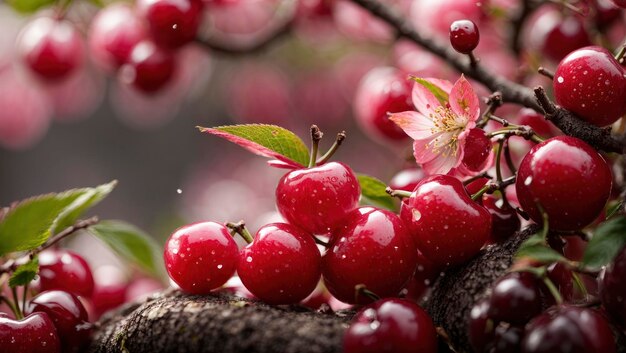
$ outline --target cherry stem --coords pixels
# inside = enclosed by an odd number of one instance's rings
[[[359,295],[363,295],[375,301],[381,300],[380,296],[369,290],[368,290],[364,284],[360,284],[355,286],[355,294],[356,298],[354,299],[358,299]]]
[[[549,0],[549,2],[559,5],[576,13],[582,16],[586,16],[585,12],[581,9],[563,0]]]
[[[496,190],[500,190],[504,195],[504,189],[509,186],[515,183],[516,177],[515,175],[507,178],[501,181],[492,181],[488,183],[484,186],[477,192],[471,196],[471,200],[475,201],[481,198],[485,194],[493,194]]]
[[[436,332],[437,334],[444,342],[453,353],[457,353],[457,351],[453,346],[452,342],[448,334],[443,327],[438,326],[437,328],[436,326]]]
[[[508,139],[505,140],[504,149],[504,153],[506,162],[509,169],[512,174],[517,174],[517,170],[513,162],[512,157],[510,151],[509,143]]]
[[[237,234],[239,234],[244,240],[247,244],[249,244],[253,242],[253,238],[251,234],[245,225],[245,223],[243,220],[235,223],[231,222],[226,223],[226,227],[230,229],[232,234],[232,235]]]
[[[467,54],[470,60],[470,65],[473,69],[474,68],[477,66],[479,61],[476,57],[473,52],[469,52],[471,53]]]
[[[316,244],[323,246],[326,248],[330,247],[329,246],[329,243],[322,240],[315,236],[313,236],[313,238]]]
[[[574,283],[578,288],[581,292],[586,299],[588,296],[588,291],[584,283],[577,272],[572,272],[572,276]]]
[[[4,302],[10,309],[13,313],[17,319],[21,319],[21,313],[11,301],[7,297],[0,295],[0,302]]]
[[[394,190],[390,187],[388,187],[384,190],[392,197],[396,197],[400,199],[407,198],[411,196],[412,194],[413,193],[408,191],[402,190]]]
[[[309,163],[307,168],[311,168],[315,166],[317,158],[319,146],[319,143],[323,136],[323,134],[319,128],[316,125],[312,125],[310,129],[310,130],[312,145]]]
[[[496,151],[496,162],[495,160],[496,166],[496,179],[499,183],[503,181],[501,169],[501,158],[503,147],[504,141],[507,139],[503,138],[500,138],[497,144]]]
[[[29,290],[29,283],[26,283],[23,287],[22,305],[22,310],[25,310],[26,306],[28,290]]]
[[[321,165],[327,162],[335,153],[341,145],[345,139],[346,135],[345,131],[341,131],[343,132],[338,133],[335,141],[328,151],[321,157],[317,160],[316,165]]]
[[[502,92],[495,92],[489,96],[486,100],[487,108],[483,114],[480,121],[475,126],[479,128],[483,128],[487,124],[490,119],[490,116],[494,113],[496,109],[500,107],[503,103]]]
[[[544,240],[546,240],[548,236],[549,232],[549,218],[547,212],[546,213],[544,209],[538,202],[537,205],[542,217],[542,229],[540,234]]]
[[[544,283],[554,298],[557,304],[557,305],[561,305],[563,302],[563,298],[554,284],[547,276],[548,275],[544,273],[545,274],[541,277]]]
[[[11,287],[11,291],[13,299],[13,301],[15,305],[16,313],[16,319],[21,320],[24,316],[22,311],[24,309],[19,307],[19,300],[16,287]]]
[[[519,136],[524,138],[524,139],[532,141],[536,143],[540,143],[544,141],[544,139],[537,135],[531,127],[527,126],[523,126],[511,125],[510,127],[506,127],[502,129],[491,132],[487,134],[487,137],[491,138],[502,135],[506,138],[513,136]]]
[[[622,63],[623,60],[626,55],[626,43],[624,43],[621,47],[616,55],[615,54],[615,59],[620,63]]]
[[[554,73],[546,68],[544,67],[539,67],[537,71],[538,71],[538,73],[552,80],[554,79]]]
[[[483,172],[483,173],[478,174],[467,179],[468,180],[463,181],[463,185],[466,186],[475,181],[479,179],[484,178],[492,179],[492,178],[487,172]]]

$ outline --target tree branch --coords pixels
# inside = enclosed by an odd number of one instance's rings
[[[289,36],[292,32],[293,22],[290,20],[285,22],[282,26],[265,38],[252,45],[240,47],[225,45],[221,43],[213,42],[208,39],[197,37],[195,41],[198,44],[213,52],[225,55],[235,56],[252,54],[261,52]]]

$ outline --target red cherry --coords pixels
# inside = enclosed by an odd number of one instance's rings
[[[174,73],[176,67],[174,58],[172,54],[158,47],[153,43],[149,41],[142,41],[135,46],[132,51],[129,58],[128,63],[121,68],[120,75],[121,80],[127,84],[131,84],[136,88],[146,93],[153,93],[164,87],[171,79]]]
[[[599,281],[601,301],[606,310],[616,323],[626,328],[626,281],[624,280],[626,277],[626,248],[623,248],[621,251],[606,269]]]
[[[577,16],[567,16],[558,21],[551,23],[553,27],[546,31],[542,47],[542,52],[551,59],[555,61],[559,61],[574,50],[587,46],[592,44],[589,35],[581,18]],[[547,13],[544,16],[548,19],[553,14]]]
[[[559,307],[553,308],[535,318],[528,324],[525,337],[522,343],[523,353],[548,353],[557,352],[586,353],[615,353],[616,349],[613,334],[610,327],[604,318],[597,312],[591,309],[573,306],[564,305]]]
[[[91,325],[88,320],[88,315],[86,310],[80,300],[72,294],[62,291],[55,290],[53,291],[45,291],[32,298],[26,310],[26,314],[41,312],[46,314],[52,321],[60,339],[63,352],[79,352],[89,342],[89,338],[91,331]]]
[[[39,254],[39,263],[40,267],[39,274],[40,287],[42,291],[53,290],[60,290],[72,293],[80,296],[91,297],[94,287],[94,279],[90,268],[86,261],[79,255],[73,252],[65,250],[46,250]]]
[[[493,146],[491,141],[487,136],[484,130],[478,128],[474,128],[469,131],[468,137],[465,142],[464,153],[462,161],[463,166],[471,172],[479,172],[487,167],[487,163],[489,162],[489,155],[491,154]]]
[[[237,271],[245,287],[258,298],[270,304],[295,304],[306,298],[315,288],[320,280],[321,272],[321,255],[312,236],[292,225],[283,223],[273,223],[260,228],[256,234],[253,242],[244,248],[240,253],[239,263]]]
[[[407,300],[391,298],[378,301],[362,309],[355,317],[345,334],[343,344],[343,353],[349,353],[436,353],[437,349],[437,334],[431,318],[419,305]]]
[[[523,325],[535,316],[542,312],[542,307],[540,287],[540,283],[536,275],[529,272],[511,272],[498,280],[493,286],[492,291],[489,297],[489,304],[488,317],[497,322],[505,322],[516,325]]]
[[[517,121],[519,125],[527,125],[531,127],[537,134],[543,137],[552,137],[554,134],[554,130],[552,124],[546,119],[544,115],[538,113],[532,109],[528,108],[524,108],[519,111],[518,117],[518,121]]]
[[[418,250],[417,257],[417,264],[415,272],[412,278],[406,287],[407,293],[406,298],[419,303],[427,292],[429,288],[433,285],[435,281],[441,274],[441,270],[433,262],[428,259]]]
[[[491,195],[485,195],[482,200],[483,207],[487,209],[491,215],[492,219],[491,237],[490,240],[491,243],[502,243],[508,239],[520,229],[521,223],[516,210],[509,205],[504,203],[503,199],[498,199]]]
[[[537,205],[541,205],[548,216],[550,228],[558,230],[578,230],[591,223],[602,211],[610,194],[612,182],[612,174],[608,165],[599,153],[581,140],[567,136],[559,136],[547,140],[533,147],[521,162],[518,172],[516,183],[517,195],[521,206],[535,222],[542,223],[542,216]]]
[[[33,20],[23,28],[17,40],[17,45],[20,58],[40,78],[52,81],[65,78],[82,64],[84,50],[82,40],[77,30],[70,22],[63,20],[57,20],[47,17],[41,17]]]
[[[106,69],[115,69],[128,62],[132,50],[138,43],[147,38],[147,30],[142,20],[134,11],[131,7],[126,4],[114,3],[99,11],[91,24],[88,38],[92,55],[97,62]]]
[[[176,230],[165,243],[164,258],[166,268],[171,279],[185,292],[191,294],[206,294],[224,284],[235,272],[238,260],[238,247],[226,227],[216,222],[200,222],[184,226]]]
[[[495,330],[492,346],[488,353],[521,353],[521,342],[524,336],[524,332],[523,328],[514,326],[504,323],[499,323]]]
[[[94,321],[107,311],[118,307],[126,301],[126,292],[129,284],[124,273],[119,267],[113,266],[100,266],[94,273],[95,286],[91,300],[91,314]]]
[[[393,113],[414,110],[411,98],[411,86],[405,74],[395,68],[385,67],[379,67],[373,69],[362,78],[356,91],[354,101],[355,117],[363,130],[375,139],[394,142],[407,140],[408,136],[394,123],[388,117],[388,113]]]
[[[495,324],[488,314],[490,307],[489,300],[486,299],[479,302],[472,307],[468,321],[468,337],[470,344],[475,352],[485,352],[488,346],[491,344],[495,337]]]
[[[14,320],[0,314],[0,346],[3,352],[28,353],[61,353],[60,343],[57,332],[51,319],[44,313],[39,312],[31,314],[22,320]]]
[[[487,183],[491,179],[482,177],[475,180],[465,185],[465,188],[468,194],[471,195],[475,194],[483,188]]]
[[[626,73],[610,52],[603,48],[595,46],[590,46],[572,52],[559,63],[554,76],[554,93],[557,103],[563,107],[575,113],[587,121],[598,126],[605,126],[613,123],[626,113]]]
[[[418,247],[426,257],[439,266],[448,266],[460,264],[468,260],[477,254],[488,239],[491,233],[491,216],[487,210],[471,200],[461,182],[456,178],[445,175],[433,175],[423,180],[410,197],[404,200],[401,207],[401,217],[409,227]]]
[[[137,4],[138,13],[147,20],[153,37],[157,44],[170,48],[178,48],[192,41],[195,37],[202,18],[202,2],[199,0],[139,0]]]
[[[463,54],[469,54],[478,46],[480,37],[479,31],[477,25],[470,20],[465,19],[463,20],[458,20],[453,22],[450,27],[450,40],[451,44],[456,51]]]
[[[350,213],[333,233],[329,247],[322,260],[322,272],[325,283],[331,294],[341,301],[348,303],[367,303],[372,301],[367,296],[357,295],[355,287],[362,284],[369,290],[381,297],[396,296],[411,277],[416,267],[416,249],[408,232],[401,220],[392,212],[371,207],[361,207]]]
[[[291,171],[284,175],[279,182],[276,191],[276,200],[277,208],[284,219],[309,233],[321,235],[329,233],[345,215],[357,207],[360,196],[360,187],[357,179],[352,169],[343,163],[331,162],[316,167]]]
[[[626,0],[612,0],[612,1],[615,5],[619,7],[624,8],[626,9]]]
[[[420,168],[413,168],[409,169],[406,169],[399,172],[394,176],[392,178],[389,185],[393,190],[402,190],[412,192],[422,179],[424,179],[426,175],[424,171]]]

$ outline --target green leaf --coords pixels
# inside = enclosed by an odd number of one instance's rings
[[[413,76],[409,77],[417,83],[423,86],[432,93],[442,106],[446,106],[449,101],[449,97],[448,93],[433,83],[425,79]]]
[[[8,0],[7,3],[14,9],[19,12],[26,14],[33,13],[42,8],[53,4],[56,0]]]
[[[23,286],[31,282],[36,276],[38,272],[39,268],[38,260],[35,256],[35,258],[28,262],[18,267],[10,278],[9,281],[9,286],[12,287]]]
[[[108,183],[92,188],[77,189],[80,190],[84,190],[84,194],[78,198],[69,206],[66,209],[60,216],[53,231],[53,235],[74,224],[77,219],[88,209],[94,206],[111,193],[117,184],[116,179]]]
[[[258,155],[277,159],[295,167],[300,167],[308,165],[309,157],[309,152],[304,142],[296,135],[292,132],[279,126],[263,124],[249,124],[245,125],[239,125],[223,126],[212,128],[197,127],[203,132],[218,136],[237,144]]]
[[[527,257],[543,263],[548,263],[566,261],[566,260],[561,254],[549,247],[541,234],[535,234],[524,242],[520,246],[516,254],[517,258]]]
[[[397,208],[393,198],[386,191],[386,184],[374,177],[362,174],[358,174],[357,176],[361,189],[363,200],[367,203],[387,209],[395,211]]]
[[[125,222],[117,220],[107,220],[99,223],[89,228],[90,232],[110,247],[116,253],[129,262],[136,265],[143,270],[156,277],[160,277],[163,270],[161,267],[161,249],[154,239],[141,230],[134,226]]]
[[[0,256],[13,252],[20,251],[29,250],[42,244],[51,236],[57,220],[62,213],[79,198],[86,193],[85,189],[75,189],[60,193],[43,195],[24,200],[11,207],[0,222]]]
[[[626,244],[626,217],[620,216],[611,219],[598,226],[585,251],[582,261],[582,265],[591,268],[599,268],[611,262],[618,253]]]
[[[615,215],[621,210],[624,203],[624,202],[625,201],[622,200],[618,201],[613,201],[611,202],[607,205],[605,215],[606,213],[605,220],[607,220],[611,218]]]

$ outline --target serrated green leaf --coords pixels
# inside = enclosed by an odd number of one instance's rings
[[[56,0],[8,0],[7,2],[12,8],[21,13],[28,14],[33,13],[42,8],[53,4]]]
[[[449,101],[449,94],[439,87],[431,82],[425,79],[413,76],[409,77],[417,83],[421,85],[431,92],[440,103],[443,107],[447,105]]]
[[[54,234],[74,224],[77,219],[88,209],[94,206],[111,193],[117,184],[116,179],[110,182],[93,188],[84,188],[84,194],[78,198],[60,215],[52,234]]]
[[[23,286],[31,282],[36,276],[38,272],[39,268],[38,260],[35,256],[35,258],[28,262],[20,266],[16,269],[12,275],[9,280],[9,286],[12,287]]]
[[[158,278],[163,272],[161,265],[161,259],[162,257],[160,247],[150,236],[138,228],[125,222],[117,220],[107,220],[99,223],[89,228],[90,232],[107,245],[116,253],[129,262],[136,265],[141,269]]]
[[[391,196],[386,191],[386,184],[374,177],[362,174],[358,174],[357,176],[361,189],[362,196],[365,203],[380,207],[394,211],[397,209],[396,204]]]
[[[237,144],[258,155],[277,159],[297,167],[307,166],[309,159],[309,152],[307,147],[303,141],[296,135],[292,132],[279,126],[263,124],[247,124],[245,125],[239,125],[223,126],[212,128],[208,128],[198,127],[200,131],[218,136]]]
[[[4,217],[0,222],[0,256],[13,252],[28,250],[36,247],[44,243],[51,235],[59,216],[75,201],[80,197],[85,194],[85,189],[76,189],[60,193],[43,195],[24,200],[11,207]]]
[[[566,261],[566,260],[561,254],[549,247],[541,234],[535,234],[521,244],[516,254],[517,258],[527,257],[543,263],[548,263]]]
[[[625,216],[615,217],[605,222],[598,226],[585,251],[581,262],[583,266],[591,268],[599,268],[611,262],[617,254],[626,244],[626,217]]]

